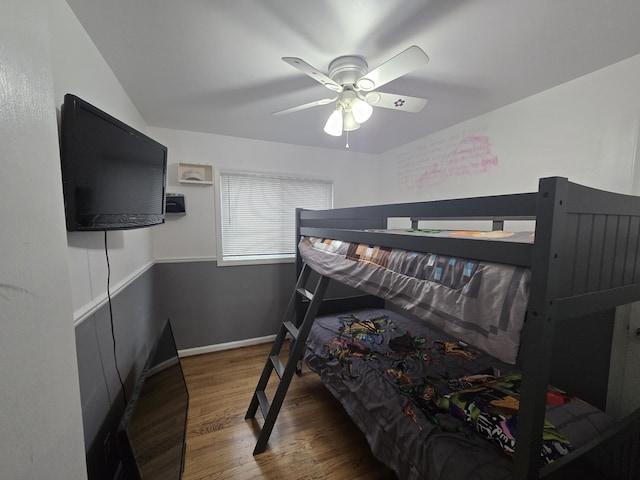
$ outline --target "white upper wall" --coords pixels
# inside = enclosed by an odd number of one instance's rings
[[[148,133],[148,128],[117,79],[67,4],[61,0],[56,0],[50,7],[49,18],[55,105],[59,112],[65,93],[73,93],[124,122],[143,132]],[[107,268],[104,245],[104,234],[100,232],[69,232],[67,236],[74,316],[75,320],[106,299]],[[109,258],[111,273],[111,284],[113,291],[117,291],[118,286],[153,263],[151,229],[108,232]]]
[[[0,452],[1,477],[14,480],[45,479],[80,479],[87,478],[78,376],[64,217],[48,31],[48,3],[43,0],[8,0],[3,3],[3,13],[0,20],[0,160],[2,167],[0,186],[3,197],[3,207],[0,211],[2,229],[0,247]]]
[[[424,138],[385,154],[381,174],[389,183],[384,202],[414,201],[530,191],[536,191],[538,178],[550,176],[563,176],[574,182],[602,189],[625,193],[640,193],[633,185],[635,151],[640,121],[640,56],[636,56],[585,76]]]
[[[167,192],[184,194],[187,212],[185,216],[167,216],[165,224],[154,228],[154,253],[157,260],[210,258],[216,257],[216,224],[215,209],[217,186],[182,183],[178,181],[178,162],[210,164],[219,169],[287,174],[334,180],[334,203],[335,207],[379,203],[378,188],[380,160],[378,156],[311,147],[307,147],[201,133],[152,128],[151,135],[169,148]]]

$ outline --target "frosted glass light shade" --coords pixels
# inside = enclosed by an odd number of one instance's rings
[[[334,136],[341,136],[343,128],[343,117],[341,109],[337,109],[332,112],[325,125],[324,130],[327,134]]]
[[[352,131],[356,130],[360,128],[360,124],[355,120],[352,110],[348,110],[344,112],[343,123],[343,127],[344,131]]]
[[[371,116],[373,112],[373,107],[369,104],[359,99],[352,101],[351,108],[354,118],[357,123],[361,124],[367,121]]]

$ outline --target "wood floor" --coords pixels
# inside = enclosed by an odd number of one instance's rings
[[[254,457],[252,453],[263,418],[259,409],[254,420],[244,421],[245,414],[271,346],[266,344],[182,358],[181,360],[190,396],[187,432],[185,470],[182,480],[221,479],[365,479],[392,480],[396,478],[392,471],[374,459],[364,437],[347,416],[342,407],[325,388],[318,376],[305,366],[302,375],[294,377],[265,452]],[[273,398],[277,377],[275,373],[267,390],[269,399]]]

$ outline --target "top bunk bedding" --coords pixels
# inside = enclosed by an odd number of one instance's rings
[[[392,302],[420,318],[428,320],[431,324],[469,344],[474,346],[505,362],[512,364],[516,362],[520,337],[527,306],[530,278],[530,270],[520,266],[500,264],[350,242],[304,236],[299,243],[299,252],[302,258],[313,270],[353,287]]]
[[[521,231],[516,232],[512,231],[498,230],[485,231],[479,230],[458,230],[428,229],[412,228],[410,229],[366,229],[365,232],[418,236],[434,238],[450,238],[511,242],[530,244],[534,244],[535,232]]]

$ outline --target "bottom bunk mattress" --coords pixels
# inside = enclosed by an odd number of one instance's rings
[[[494,480],[511,478],[512,455],[515,443],[514,435],[517,419],[519,376],[514,368],[430,328],[423,322],[409,319],[389,310],[361,310],[336,316],[323,316],[316,319],[310,333],[304,358],[307,365],[320,376],[328,389],[341,403],[349,415],[365,435],[375,456],[395,471],[400,479],[473,479]],[[579,447],[611,426],[614,421],[594,407],[557,389],[549,388],[541,466]]]

